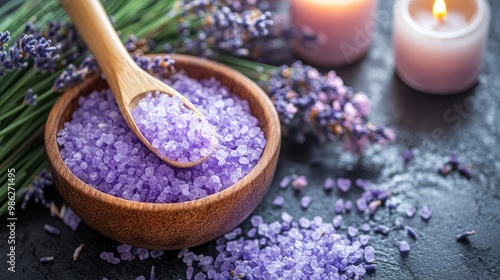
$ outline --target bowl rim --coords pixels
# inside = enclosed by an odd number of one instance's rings
[[[92,197],[102,203],[110,204],[115,207],[146,211],[151,210],[160,211],[165,210],[184,211],[200,205],[209,205],[230,196],[232,192],[235,192],[242,188],[247,187],[265,171],[267,166],[272,164],[273,158],[278,157],[281,143],[281,128],[278,115],[274,106],[269,98],[260,87],[251,80],[236,70],[220,63],[203,58],[180,54],[157,53],[144,55],[152,58],[167,55],[182,63],[195,63],[204,68],[210,68],[225,75],[232,76],[232,80],[239,84],[243,84],[250,91],[255,93],[250,96],[263,97],[257,98],[259,104],[263,106],[262,111],[268,121],[268,131],[266,139],[266,144],[259,160],[252,170],[234,184],[221,191],[198,199],[181,202],[158,203],[154,202],[139,202],[117,197],[96,189],[84,182],[71,171],[62,158],[57,140],[58,126],[64,110],[55,111],[55,108],[66,109],[71,102],[80,95],[79,87],[86,86],[94,82],[100,77],[96,74],[86,78],[82,83],[66,90],[58,99],[50,111],[45,127],[44,140],[46,152],[52,171],[63,177],[71,187]],[[53,153],[47,152],[48,150],[57,151]]]

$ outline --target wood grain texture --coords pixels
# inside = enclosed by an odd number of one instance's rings
[[[139,130],[131,114],[131,110],[136,106],[138,101],[144,97],[147,92],[159,91],[166,94],[179,97],[186,106],[199,116],[201,121],[206,120],[203,116],[191,102],[174,89],[160,81],[139,67],[132,59],[123,45],[112,25],[101,3],[97,0],[62,0],[61,3],[67,12],[85,43],[94,56],[100,68],[105,75],[110,88],[114,95],[121,113],[124,119],[131,130],[141,141],[146,147],[167,163],[182,168],[188,168],[198,165],[207,159],[209,155],[193,162],[179,162],[161,155],[145,138]],[[217,144],[214,130],[212,132],[214,137],[212,153],[215,149]]]
[[[136,246],[152,249],[177,249],[195,246],[212,240],[233,229],[251,214],[267,192],[275,171],[279,153],[281,137],[279,119],[274,107],[266,95],[257,85],[241,74],[230,68],[204,59],[181,55],[171,55],[176,61],[176,69],[185,71],[188,76],[198,79],[204,79],[213,77],[229,88],[232,93],[248,101],[253,115],[258,118],[267,142],[261,158],[253,170],[233,186],[213,195],[193,201],[178,203],[147,203],[130,201],[112,196],[99,191],[86,184],[76,177],[63,162],[56,139],[57,133],[71,117],[72,113],[78,106],[78,98],[88,94],[94,90],[106,88],[107,84],[96,75],[86,80],[81,84],[68,90],[61,96],[52,109],[47,120],[45,132],[45,145],[51,171],[57,188],[70,207],[78,214],[85,223],[104,235],[117,241]]]

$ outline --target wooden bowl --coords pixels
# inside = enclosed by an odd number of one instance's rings
[[[73,112],[78,106],[78,98],[95,90],[106,88],[107,84],[96,75],[84,81],[79,85],[67,90],[58,100],[50,112],[45,129],[45,145],[49,163],[56,187],[67,203],[84,222],[105,236],[120,242],[143,248],[169,250],[191,247],[210,241],[230,231],[247,218],[261,201],[268,189],[275,171],[279,152],[281,135],[278,116],[273,105],[265,93],[253,82],[238,72],[226,66],[204,59],[183,55],[171,55],[176,61],[176,69],[185,71],[188,76],[198,79],[214,77],[227,87],[236,95],[248,101],[253,115],[258,118],[267,142],[266,146],[260,159],[253,170],[235,184],[220,192],[197,200],[179,203],[154,203],[136,202],[112,196],[97,190],[77,178],[65,164],[60,154],[60,147],[56,141],[57,132],[63,128],[64,123],[70,120]]]

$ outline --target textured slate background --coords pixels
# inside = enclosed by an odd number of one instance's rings
[[[418,217],[404,220],[420,234],[418,241],[410,240],[404,232],[393,231],[387,236],[376,235],[371,242],[377,251],[378,269],[369,279],[500,279],[500,166],[499,157],[500,127],[498,123],[500,100],[500,21],[496,15],[500,9],[500,1],[490,0],[493,15],[485,66],[475,87],[464,93],[451,96],[433,96],[417,92],[404,85],[394,74],[391,39],[391,17],[378,22],[378,29],[369,54],[357,64],[336,71],[355,90],[366,92],[373,102],[372,119],[394,128],[398,136],[397,143],[387,147],[372,147],[361,157],[354,157],[343,152],[337,144],[320,146],[311,138],[304,146],[284,141],[277,172],[271,190],[254,213],[265,216],[267,223],[278,219],[281,211],[271,206],[272,199],[278,194],[284,195],[287,202],[283,209],[296,217],[303,216],[311,218],[318,215],[329,221],[333,218],[333,203],[337,197],[356,198],[360,194],[357,189],[346,195],[340,195],[336,191],[326,196],[321,188],[326,177],[367,178],[379,186],[393,191],[398,201],[419,206],[427,204],[433,208],[435,215],[426,223]],[[185,277],[185,266],[175,257],[178,252],[171,252],[156,260],[125,262],[115,266],[101,261],[98,256],[102,250],[114,251],[117,243],[102,236],[83,223],[75,234],[50,217],[48,211],[38,206],[33,206],[25,211],[18,211],[17,236],[17,271],[15,275],[6,272],[6,241],[2,238],[0,279],[102,279],[103,275],[111,279],[132,279],[141,274],[148,276],[151,265],[156,265],[157,279],[177,279]],[[277,185],[282,176],[292,173],[307,175],[311,184],[302,192],[313,197],[312,205],[306,212],[299,207],[299,198],[290,190],[280,190]],[[457,153],[463,162],[474,164],[474,176],[470,181],[455,174],[444,178],[435,171],[444,163],[452,152]],[[370,218],[354,212],[344,216],[345,224],[360,225]],[[455,235],[462,231],[474,229],[478,232],[467,244],[455,242]],[[386,211],[379,211],[372,220],[378,223],[391,223],[400,213],[390,214]],[[413,249],[405,259],[399,255],[396,240],[407,239]],[[42,230],[46,222],[62,228],[62,237],[52,237]],[[400,155],[405,148],[413,148],[416,155],[414,160],[405,165]],[[71,258],[73,251],[81,242],[87,245],[78,261],[74,263]],[[214,252],[214,243],[196,247],[195,252],[209,254]],[[393,1],[380,1],[380,13],[390,14]],[[42,265],[38,261],[40,256],[55,255],[55,263]],[[439,139],[432,136],[435,129],[443,129],[445,137]],[[445,112],[456,118],[451,122],[444,119]],[[465,98],[471,98],[472,106],[466,106]],[[1,226],[1,236],[6,236],[6,227]],[[464,113],[452,110],[462,105]]]

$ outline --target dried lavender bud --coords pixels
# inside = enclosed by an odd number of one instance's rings
[[[156,266],[152,265],[150,273],[150,280],[156,280],[155,267]]]
[[[60,236],[61,233],[60,230],[50,225],[46,224],[44,226],[45,231],[54,235],[59,236]]]
[[[374,215],[375,211],[377,210],[380,205],[382,205],[382,201],[378,200],[377,200],[370,202],[368,206],[369,211],[370,215]]]
[[[40,260],[41,263],[46,263],[51,262],[55,259],[54,258],[53,256],[49,256],[47,257],[41,257]]]
[[[384,225],[376,225],[373,230],[375,231],[373,232],[381,233],[385,235],[389,234],[390,228]]]
[[[73,260],[76,261],[79,257],[79,256],[81,253],[83,249],[84,245],[83,243],[79,245],[75,250],[73,256]]]
[[[56,216],[62,219],[62,218],[61,214],[54,201],[53,200],[50,204],[50,209],[49,207],[50,211],[51,217],[55,217]]]
[[[456,237],[457,241],[463,241],[468,240],[468,237],[476,234],[475,230],[471,230],[473,231],[466,231],[457,235]]]
[[[410,251],[410,246],[407,241],[400,241],[399,244],[399,251],[402,253],[406,253]]]
[[[381,202],[385,202],[388,198],[392,196],[392,193],[388,191],[382,191],[376,195],[377,200],[380,200]]]
[[[471,179],[472,175],[472,171],[467,167],[462,165],[460,165],[459,164],[458,169],[459,174],[467,178],[467,179]]]
[[[364,267],[365,268],[367,272],[372,272],[376,270],[377,265],[375,264],[365,264]]]
[[[146,279],[145,276],[141,275],[137,277],[136,276],[135,280],[145,280]]]
[[[162,250],[151,250],[149,253],[151,258],[155,259],[161,257],[164,253],[164,251]]]
[[[451,154],[448,162],[453,170],[456,170],[459,164],[459,162],[456,155],[455,154]]]
[[[451,165],[449,164],[445,164],[440,170],[439,168],[439,173],[443,176],[447,176],[450,172],[452,169]]]
[[[418,236],[418,235],[410,226],[406,226],[406,228],[408,235],[412,238],[416,240]]]

